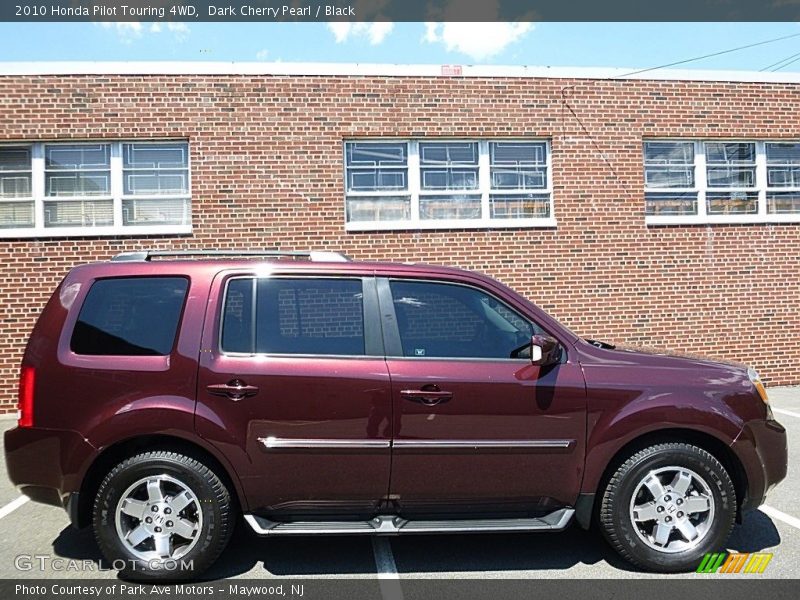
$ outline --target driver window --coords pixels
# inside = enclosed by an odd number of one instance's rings
[[[525,358],[532,333],[537,332],[532,324],[494,297],[475,288],[444,283],[392,280],[390,285],[404,357],[461,358],[494,358],[498,359]]]

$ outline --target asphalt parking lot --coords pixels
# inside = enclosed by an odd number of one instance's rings
[[[551,579],[664,577],[634,571],[608,548],[596,533],[584,531],[574,525],[562,534],[440,535],[387,538],[351,537],[258,538],[243,526],[239,527],[229,548],[207,575],[212,579],[232,578],[333,577],[386,579],[401,578],[542,578]],[[116,578],[116,572],[104,567],[90,530],[78,531],[70,527],[65,513],[57,508],[25,502],[7,480],[3,463],[0,475],[0,578]],[[790,453],[789,476],[769,497],[766,506],[747,515],[743,524],[736,527],[729,541],[729,550],[743,552],[773,552],[774,557],[760,578],[797,578],[800,559],[800,428],[800,388],[771,388],[770,395],[777,419],[788,429]],[[85,567],[65,572],[63,565],[70,559]],[[14,420],[0,420],[2,430],[15,426]],[[668,577],[709,577],[685,573]]]

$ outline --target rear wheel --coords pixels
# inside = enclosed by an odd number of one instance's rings
[[[736,498],[733,484],[723,465],[710,453],[693,445],[675,442],[655,445],[638,452],[623,462],[611,477],[602,497],[599,522],[604,536],[616,551],[635,565],[654,571],[671,572],[695,570],[705,553],[720,550],[730,534],[736,513]]]
[[[169,451],[155,451],[137,455],[127,459],[112,469],[101,483],[94,505],[93,522],[96,539],[106,559],[125,577],[143,579],[180,579],[198,575],[211,565],[228,543],[234,524],[229,491],[213,471],[195,459]]]

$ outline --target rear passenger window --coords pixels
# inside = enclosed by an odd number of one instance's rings
[[[83,355],[118,355],[141,356],[167,355],[172,351],[189,281],[182,277],[133,277],[105,279],[94,282],[85,299],[72,335],[70,346],[73,352]]]
[[[240,353],[336,355],[365,355],[363,293],[361,280],[335,279],[296,279],[268,278],[256,280],[255,287],[252,279],[233,279],[228,285],[223,316],[221,343],[222,351]]]

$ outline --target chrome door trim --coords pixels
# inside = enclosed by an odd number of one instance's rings
[[[543,439],[539,440],[395,440],[392,445],[396,448],[401,449],[497,449],[522,448],[543,448],[566,449],[575,444],[575,440],[565,439]]]
[[[396,448],[400,450],[407,449],[445,449],[450,450],[469,449],[570,449],[577,440],[571,439],[511,440],[403,440],[365,439],[328,439],[282,438],[271,436],[258,438],[259,442],[268,450],[291,449],[357,449]]]
[[[258,438],[258,441],[263,444],[265,448],[269,450],[278,449],[359,449],[388,448],[392,445],[390,440],[374,439],[311,439],[289,438],[280,438],[272,436]]]

